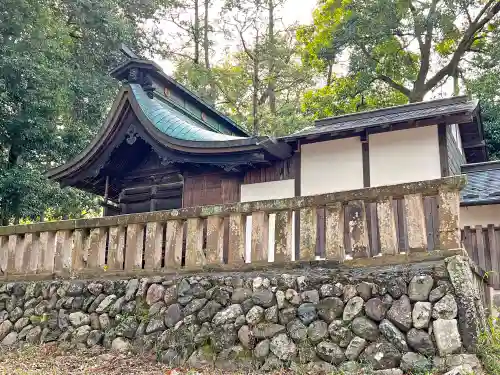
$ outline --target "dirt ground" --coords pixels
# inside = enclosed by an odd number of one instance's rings
[[[109,352],[102,349],[91,349],[83,351],[65,352],[54,346],[43,346],[41,347],[31,347],[20,350],[0,350],[0,375],[147,375],[248,375],[241,373],[241,374],[222,372],[210,369],[201,372],[194,370],[182,368],[173,369],[156,362],[154,356],[149,355],[133,356]]]

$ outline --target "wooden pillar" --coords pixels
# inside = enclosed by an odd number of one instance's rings
[[[294,250],[292,247],[292,228],[293,224],[292,219],[292,211],[281,211],[276,213],[275,222],[275,249],[274,262],[280,263],[292,261],[292,253]]]
[[[438,198],[438,211],[439,233],[439,247],[441,250],[448,249],[457,249],[461,247],[460,240],[459,218],[460,202],[459,191],[448,191],[440,190]]]
[[[315,260],[316,247],[317,227],[317,216],[316,207],[308,207],[300,210],[300,260],[308,261]]]
[[[395,222],[393,204],[392,196],[391,198],[377,202],[377,207],[378,229],[380,241],[380,250],[382,255],[394,255],[398,253],[398,242]]]
[[[42,270],[46,272],[53,272],[55,263],[56,241],[56,232],[41,232],[40,235],[41,264]]]
[[[245,216],[241,214],[231,214],[229,217],[229,227],[228,264],[237,264],[245,262],[245,242],[246,220]]]
[[[327,260],[336,260],[342,263],[345,259],[344,229],[344,208],[342,202],[336,202],[336,203],[325,206],[325,219],[326,223],[325,238],[325,255]]]
[[[354,258],[365,258],[370,256],[368,232],[365,204],[364,201],[358,200],[350,201],[347,206],[346,216],[348,227],[348,231],[353,257]]]
[[[60,272],[65,271],[70,272],[72,268],[73,263],[72,256],[74,249],[73,237],[71,231],[67,230],[60,230],[62,231],[57,231],[55,236],[56,238],[55,242],[56,250],[55,248],[54,270]]]
[[[107,235],[107,228],[98,227],[90,230],[88,241],[88,255],[87,268],[93,269],[102,268],[105,264],[105,258]]]
[[[224,263],[223,255],[224,247],[224,218],[220,216],[209,216],[207,219],[207,241],[206,256],[207,264],[212,264],[219,265]]]
[[[130,271],[136,269],[142,269],[143,243],[143,232],[144,228],[142,224],[129,224],[127,227],[126,245],[125,254],[125,270]]]
[[[109,227],[108,255],[108,267],[112,270],[120,270],[124,269],[125,245],[125,227],[120,226]]]
[[[203,220],[200,218],[189,218],[187,221],[186,248],[186,256],[185,263],[188,268],[194,267],[195,268],[203,266],[206,262],[205,257],[203,250]]]
[[[252,213],[252,219],[251,252],[251,262],[267,262],[268,258],[269,224],[269,217],[267,212],[259,211]]]
[[[165,267],[172,269],[177,269],[181,268],[182,262],[183,239],[184,223],[180,220],[169,220],[166,225],[165,252]]]
[[[14,234],[10,235],[9,234],[8,243],[8,254],[7,271],[10,272],[15,272],[16,270],[16,252],[18,244],[22,240],[18,235]],[[25,254],[21,253],[22,257]]]
[[[86,255],[84,254],[85,250],[84,245],[85,238],[83,230],[77,229],[72,233],[73,241],[72,267],[72,271],[77,271],[82,270],[85,266],[85,259]]]
[[[9,252],[8,248],[9,240],[9,236],[0,236],[0,269],[3,273],[7,271]]]
[[[151,270],[154,269],[161,269],[162,255],[163,231],[163,224],[159,222],[149,222],[146,226],[146,232],[145,253],[144,257],[145,261],[145,269]]]
[[[422,195],[420,194],[412,194],[410,195],[405,195],[404,200],[406,218],[409,252],[421,251],[427,251],[427,238],[425,222],[425,218]]]

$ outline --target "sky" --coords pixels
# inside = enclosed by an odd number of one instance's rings
[[[280,15],[282,17],[284,25],[288,25],[296,23],[304,24],[308,24],[312,23],[312,12],[318,2],[315,0],[286,0]],[[168,74],[171,74],[173,70],[173,65],[169,60],[165,60],[155,56],[154,59]],[[168,35],[175,32],[176,28],[172,23],[166,22],[162,22],[159,26],[168,38]],[[232,45],[236,48],[237,43],[226,39],[221,35],[216,38],[216,43],[221,45],[228,46]],[[214,5],[210,11],[215,14],[217,13],[220,6],[221,0],[215,0]],[[169,37],[168,42],[175,45],[175,40]],[[217,52],[216,54],[215,59],[224,57],[222,56],[217,56]],[[219,48],[221,52],[224,48]],[[203,12],[201,8],[199,12]]]

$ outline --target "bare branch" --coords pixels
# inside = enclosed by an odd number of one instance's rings
[[[385,75],[378,75],[376,78],[386,83],[391,87],[396,90],[400,92],[404,95],[408,97],[410,96],[410,90],[405,87],[402,85],[396,82],[391,78]]]

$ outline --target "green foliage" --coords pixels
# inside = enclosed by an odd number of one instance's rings
[[[302,45],[302,61],[324,75],[327,87],[332,85],[333,89],[320,88],[317,93],[307,93],[303,106],[318,116],[323,115],[318,109],[326,102],[325,97],[349,101],[345,103],[338,102],[325,112],[333,114],[359,110],[359,98],[363,95],[366,101],[375,106],[401,103],[403,96],[412,102],[423,100],[425,95],[440,87],[450,77],[454,77],[461,71],[465,71],[469,58],[483,54],[491,43],[491,35],[497,32],[500,8],[495,2],[478,2],[474,0],[441,2],[434,0],[417,1],[399,0],[321,0],[313,15],[313,25],[300,28],[297,32],[297,39]],[[334,71],[340,67],[343,71],[342,76],[336,76]],[[395,90],[399,95],[390,92]],[[377,99],[386,96],[384,100]]]
[[[487,373],[493,375],[500,374],[500,324],[498,319],[491,318],[489,321],[489,331],[484,332],[480,335],[478,347],[478,355]]]
[[[152,43],[139,26],[145,19],[152,16],[160,3],[156,1],[147,2],[137,7],[133,1],[101,0],[58,1],[50,0],[5,0],[0,3],[0,219],[4,223],[22,218],[37,219],[43,214],[53,218],[66,216],[77,217],[96,208],[96,200],[82,193],[66,189],[61,190],[43,176],[43,171],[66,161],[84,148],[102,123],[106,111],[118,87],[118,83],[108,76],[107,70],[118,63],[120,57],[118,47],[120,42],[129,43],[132,47],[145,49]]]

